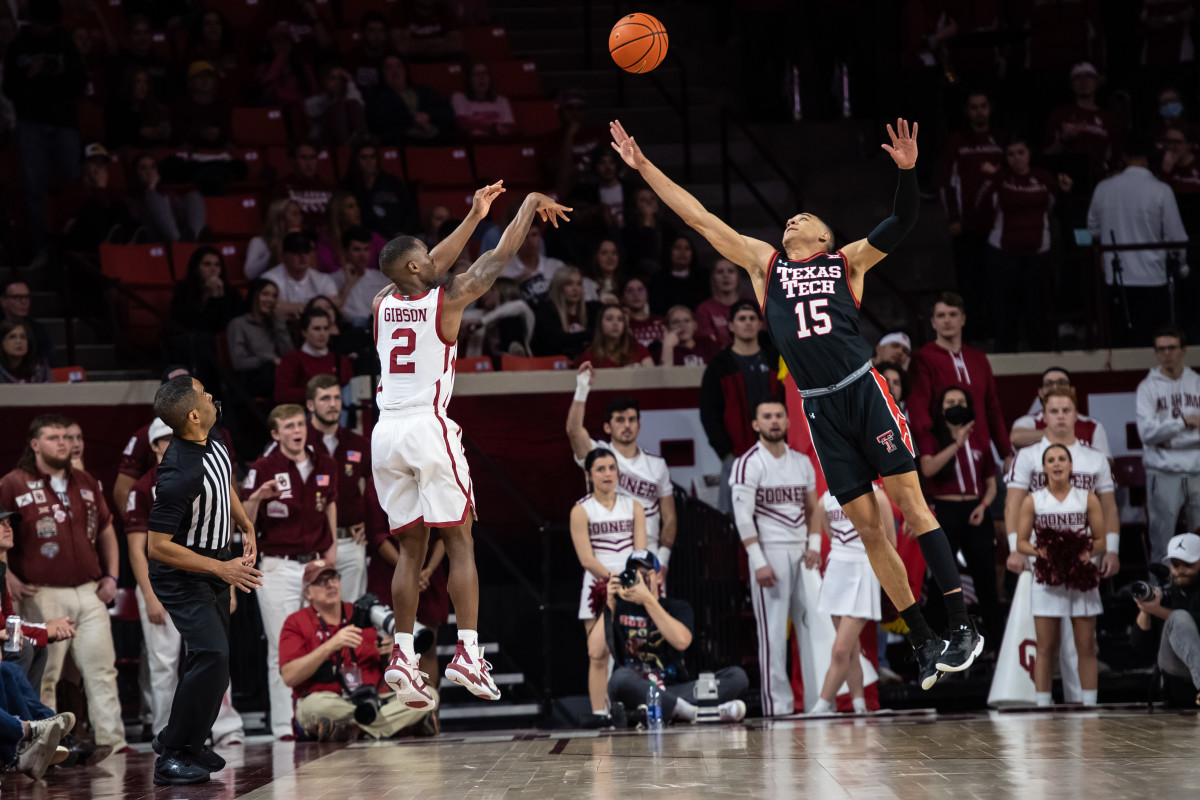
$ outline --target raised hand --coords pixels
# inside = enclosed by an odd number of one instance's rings
[[[610,126],[610,132],[613,138],[612,147],[629,167],[639,170],[648,162],[633,137],[629,136],[619,121],[611,121]]]
[[[567,207],[548,197],[544,197],[539,201],[536,211],[544,223],[549,222],[553,227],[558,228],[558,224],[559,218],[566,222],[570,221],[565,212],[573,211],[573,208]]]
[[[887,131],[891,140],[891,144],[884,143],[880,146],[890,154],[900,169],[911,169],[916,163],[918,152],[916,141],[918,129],[918,123],[913,123],[911,129],[911,135],[908,121],[898,117],[894,130],[890,123],[887,127]]]
[[[472,202],[472,211],[478,214],[481,219],[488,215],[492,202],[501,194],[507,190],[503,187],[503,180],[501,179],[492,184],[484,186],[475,192]]]

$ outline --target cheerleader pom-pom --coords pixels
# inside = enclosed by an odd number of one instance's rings
[[[1090,553],[1092,548],[1092,538],[1080,532],[1046,528],[1037,530],[1037,546],[1046,554],[1035,559],[1034,570],[1037,581],[1045,585],[1060,586],[1081,591],[1087,591],[1099,585],[1099,570],[1091,561],[1080,558],[1086,553]]]
[[[607,582],[597,581],[592,585],[589,600],[589,607],[593,616],[598,618],[601,614],[607,602]]]

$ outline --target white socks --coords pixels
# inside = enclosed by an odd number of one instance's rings
[[[1039,707],[1048,707],[1052,705],[1052,692],[1036,692],[1036,705]]]
[[[1096,706],[1098,701],[1098,690],[1081,690],[1082,704],[1085,706]]]
[[[683,699],[677,699],[673,714],[674,717],[690,721],[696,721],[698,711],[696,706]]]
[[[458,629],[458,638],[463,644],[474,656],[478,647],[478,634],[476,630]]]
[[[832,713],[836,708],[829,702],[822,698],[820,698],[809,713],[819,714]]]
[[[854,713],[863,714],[867,713],[867,707],[865,697],[854,697],[852,699],[853,709]]]
[[[402,653],[411,664],[417,663],[417,659],[414,650],[414,635],[411,633],[406,633],[396,632],[394,636],[395,643],[399,646]]]

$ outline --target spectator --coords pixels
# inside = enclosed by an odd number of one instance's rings
[[[271,201],[266,214],[262,234],[251,239],[247,247],[244,274],[248,280],[254,280],[274,266],[281,264],[284,260],[282,246],[284,239],[288,234],[302,232],[304,219],[299,203],[289,197]]]
[[[730,307],[729,328],[732,334],[732,344],[718,353],[710,360],[703,377],[700,389],[700,416],[709,444],[722,461],[719,507],[727,513],[732,512],[729,476],[734,459],[740,456],[758,440],[752,425],[751,410],[767,399],[783,397],[774,366],[779,360],[767,354],[761,345],[762,317],[758,305],[752,301],[739,300]]]
[[[662,270],[651,278],[649,286],[652,301],[651,310],[658,314],[664,313],[666,309],[674,305],[684,305],[695,309],[703,300],[707,288],[705,276],[699,266],[691,240],[686,236],[678,235],[672,243]]]
[[[544,232],[547,253],[568,263],[585,264],[590,262],[604,240],[619,241],[619,232],[606,222],[604,210],[600,204],[598,187],[594,184],[581,183],[573,186],[565,204],[572,208],[571,225],[547,228]]]
[[[263,584],[257,594],[267,645],[267,664],[271,733],[278,739],[292,736],[292,694],[280,676],[280,634],[287,618],[302,607],[305,565],[319,559],[335,565],[336,549],[335,538],[338,465],[328,456],[307,444],[307,423],[302,405],[284,404],[275,407],[268,416],[268,426],[275,444],[266,454],[251,464],[243,489],[245,513],[256,523]]]
[[[932,428],[916,430],[916,440],[924,491],[948,537],[952,553],[961,552],[974,583],[975,591],[988,640],[997,648],[1003,636],[1004,622],[1000,609],[996,583],[995,532],[989,509],[997,495],[996,464],[987,435],[975,428],[976,411],[971,395],[960,386],[949,386],[939,391],[932,410]]]
[[[911,360],[911,340],[907,333],[900,331],[893,331],[883,335],[876,345],[874,351],[873,363],[877,366],[882,363],[894,364],[901,370],[907,370]]]
[[[189,332],[202,332],[215,335],[224,331],[241,310],[244,302],[237,290],[229,286],[224,258],[216,247],[205,245],[195,249],[189,258],[184,279],[177,282],[171,304],[171,313],[173,321]]]
[[[1032,409],[1033,413],[1022,416],[1013,423],[1010,435],[1010,441],[1015,449],[1033,445],[1042,438],[1047,425],[1042,405],[1048,392],[1056,388],[1072,388],[1070,373],[1064,367],[1052,366],[1042,372],[1041,387],[1038,391],[1038,398]],[[1082,414],[1078,414],[1075,429],[1075,436],[1080,442],[1101,452],[1111,463],[1113,458],[1105,429],[1099,421]]]
[[[620,251],[616,242],[610,239],[603,239],[597,248],[592,258],[589,274],[583,281],[585,300],[606,303],[619,303],[617,293],[625,283],[621,263]]]
[[[1168,554],[1163,561],[1169,568],[1170,583],[1163,589],[1155,588],[1153,596],[1145,601],[1134,600],[1139,610],[1134,626],[1131,630],[1131,644],[1136,651],[1156,653],[1156,663],[1164,677],[1164,699],[1169,707],[1189,708],[1200,703],[1200,590],[1200,536],[1187,531],[1171,538],[1166,549]]]
[[[908,372],[893,362],[880,362],[875,365],[875,369],[887,382],[889,393],[895,401],[903,414],[907,416]]]
[[[599,192],[599,202],[603,210],[604,221],[607,226],[613,228],[623,228],[626,199],[625,187],[620,178],[620,162],[610,147],[602,145],[592,155],[592,169]]]
[[[371,324],[373,300],[380,291],[390,285],[391,281],[377,269],[378,252],[373,249],[374,240],[380,238],[365,228],[356,226],[347,228],[342,234],[342,249],[345,254],[341,269],[332,276],[338,288],[338,301],[350,325],[359,328],[368,328]]]
[[[306,233],[287,233],[282,242],[283,261],[260,276],[278,286],[280,297],[276,312],[286,319],[296,319],[307,302],[321,293],[331,297],[338,296],[337,287],[332,278],[314,269],[315,259],[312,240]]]
[[[346,144],[353,136],[366,134],[367,129],[364,105],[361,92],[345,69],[339,66],[325,65],[320,70],[319,91],[305,100],[304,105],[309,122],[308,137],[329,147],[334,147]]]
[[[193,16],[189,27],[186,57],[187,62],[203,61],[212,65],[220,81],[225,83],[223,90],[240,89],[236,82],[243,69],[243,64],[235,45],[235,32],[232,25],[221,11],[211,8]]]
[[[317,264],[321,272],[329,274],[339,273],[347,261],[349,254],[343,242],[344,234],[352,228],[361,228],[363,224],[361,207],[355,195],[345,191],[339,191],[334,193],[329,204],[329,217],[327,229],[317,239]],[[378,255],[387,241],[380,234],[368,232],[370,257],[367,265],[378,271]]]
[[[678,305],[669,308],[665,319],[666,327],[662,337],[660,354],[657,362],[665,366],[705,366],[721,349],[709,339],[696,339],[696,318],[687,306]]]
[[[935,340],[926,344],[915,353],[908,371],[910,386],[908,401],[909,422],[914,431],[932,430],[932,400],[946,388],[954,384],[969,390],[976,413],[976,428],[984,441],[991,441],[998,453],[1007,456],[1011,451],[992,371],[985,353],[962,344],[962,331],[966,320],[963,300],[959,295],[944,291],[933,304],[931,324],[936,334]]]
[[[220,96],[216,68],[208,61],[194,61],[187,68],[187,94],[177,100],[171,110],[172,129],[176,143],[195,149],[219,149],[228,146],[232,139],[232,109]]]
[[[106,241],[125,242],[130,236],[133,220],[123,199],[118,192],[110,188],[110,155],[102,144],[94,143],[84,147],[84,170],[80,183],[69,188],[61,203],[69,211],[70,218],[67,223],[65,241],[69,250],[93,254],[98,253],[99,244]]]
[[[621,304],[626,312],[629,330],[634,339],[648,350],[660,345],[665,330],[663,317],[650,313],[650,304],[645,284],[638,276],[627,279],[621,291]]]
[[[49,364],[37,351],[33,331],[25,320],[0,320],[0,383],[43,383],[54,382]]]
[[[618,305],[605,305],[600,313],[591,345],[578,357],[578,363],[591,362],[595,368],[650,367],[654,365],[653,358],[647,348],[636,341],[630,333],[626,312]]]
[[[45,326],[30,315],[32,297],[28,284],[19,280],[13,280],[5,283],[0,295],[0,309],[3,313],[0,320],[24,321],[33,332],[33,341],[36,351],[52,363],[50,356],[53,352],[53,345],[49,332]]]
[[[268,0],[260,4],[258,13],[250,26],[253,31],[268,31],[268,36],[277,29],[287,34],[290,41],[294,42],[298,55],[309,63],[315,63],[318,56],[334,47],[335,41],[326,23],[320,7],[315,3],[304,0]]]
[[[171,125],[167,108],[161,105],[154,94],[148,71],[144,68],[130,67],[121,78],[119,91],[110,97],[104,111],[105,139],[111,147],[152,147],[164,145],[171,138]]]
[[[634,193],[633,207],[622,231],[622,236],[629,261],[636,271],[652,274],[661,268],[661,256],[668,244],[676,240],[678,232],[672,224],[665,220],[658,197],[650,187],[640,186]]]
[[[514,257],[504,269],[502,276],[515,280],[520,288],[522,297],[532,306],[546,299],[550,279],[563,266],[563,262],[555,258],[549,258],[541,253],[543,224],[536,220],[531,225],[524,241]]]
[[[1101,182],[1095,189],[1088,212],[1088,228],[1095,242],[1126,244],[1151,243],[1158,241],[1183,241],[1188,238],[1173,194],[1168,186],[1154,177],[1149,168],[1150,143],[1145,136],[1134,132],[1125,148],[1126,166],[1122,172]],[[1119,253],[1120,275],[1114,277],[1113,252],[1104,253],[1104,275],[1108,287],[1109,313],[1113,344],[1117,346],[1146,346],[1151,344],[1153,331],[1163,318],[1163,310],[1169,307],[1167,284],[1168,259],[1178,254],[1180,267],[1186,258],[1183,251],[1144,250]],[[1168,312],[1168,318],[1174,318],[1173,310]]]
[[[697,330],[698,337],[711,340],[722,349],[728,347],[732,342],[732,335],[729,329],[730,307],[739,300],[744,299],[740,290],[739,269],[727,259],[721,258],[714,262],[710,278],[710,297],[696,306]]]
[[[619,493],[617,460],[611,451],[598,447],[589,452],[583,462],[589,494],[573,506],[570,515],[570,534],[577,557],[584,571],[577,618],[584,622],[589,661],[588,690],[594,717],[585,721],[584,728],[608,724],[606,685],[610,658],[603,621],[603,603],[593,601],[600,587],[607,587],[611,578],[620,575],[628,557],[636,550],[646,553],[646,521],[643,505],[631,496]]]
[[[580,180],[586,180],[592,170],[592,157],[611,141],[608,126],[586,122],[586,94],[581,88],[565,88],[560,94],[557,103],[560,125],[559,129],[547,135],[545,141],[539,145],[539,152],[546,156],[552,156],[553,160],[547,164],[546,170],[560,196],[569,196],[572,190]]]
[[[256,70],[257,86],[257,99],[262,105],[284,107],[299,104],[316,91],[316,81],[311,67],[304,57],[303,50],[294,43],[291,26],[285,21],[278,21],[271,25],[267,32],[267,49]]]
[[[81,470],[86,470],[83,458],[85,450],[85,443],[81,427],[76,421],[67,427],[66,433],[66,437],[70,446],[71,464],[72,469]]]
[[[1042,298],[1047,290],[1050,271],[1050,215],[1058,198],[1070,192],[1073,182],[1069,175],[1062,173],[1055,176],[1040,167],[1030,167],[1030,150],[1024,138],[1015,136],[1005,146],[1005,166],[998,169],[987,163],[982,169],[991,176],[980,189],[977,200],[979,211],[990,210],[992,223],[987,240],[987,307],[997,353],[1017,351],[1019,326],[1022,317],[1028,321],[1025,333],[1031,350],[1045,350],[1044,326],[1046,317]],[[1014,309],[1022,309],[1023,313],[1014,313]]]
[[[434,247],[441,241],[441,232],[446,223],[451,221],[450,211],[446,206],[439,204],[433,204],[428,207],[422,215],[421,222],[421,230],[415,236],[427,245],[428,250]],[[500,240],[498,232],[495,241],[487,249],[494,249],[495,244]],[[511,203],[509,208],[514,207]]]
[[[328,349],[331,319],[326,312],[314,309],[301,315],[299,325],[303,342],[300,347],[285,354],[275,369],[275,399],[277,403],[299,403],[305,401],[307,384],[313,377],[323,374],[334,374],[342,385],[348,384],[353,374],[348,358]]]
[[[1158,178],[1169,185],[1178,199],[1180,195],[1194,195],[1200,193],[1200,165],[1196,158],[1194,146],[1187,128],[1183,125],[1172,124],[1164,133],[1161,141],[1164,147],[1159,167],[1155,174]]]
[[[257,279],[250,283],[248,311],[230,322],[226,333],[232,367],[239,382],[251,397],[274,397],[275,371],[282,359],[293,347],[285,320],[275,313],[279,296],[278,287],[269,280]]]
[[[207,232],[204,199],[198,191],[191,190],[181,195],[176,192],[165,192],[159,189],[162,180],[157,161],[153,155],[145,153],[135,157],[132,166],[131,187],[127,199],[135,224],[145,229],[147,238],[154,243],[170,243],[182,240],[195,241],[201,232]]]
[[[8,589],[23,618],[37,623],[66,616],[75,622],[77,638],[51,644],[41,686],[43,702],[52,706],[68,648],[82,675],[96,743],[120,753],[127,749],[117,689],[117,674],[110,619],[106,606],[116,595],[119,551],[110,513],[98,481],[88,473],[70,468],[70,446],[65,433],[72,420],[56,415],[42,415],[31,421],[24,451],[15,469],[0,479],[0,508],[25,508],[9,555]]]
[[[396,17],[396,23],[391,32],[392,47],[398,52],[415,60],[430,61],[444,60],[461,54],[463,50],[463,40],[457,16],[449,6],[440,0],[413,0],[412,4],[406,4]]]
[[[460,329],[460,341],[466,341],[466,355],[471,356],[487,355],[495,359],[499,358],[505,353],[522,356],[530,356],[535,316],[533,310],[522,298],[517,283],[512,279],[500,277],[463,317],[464,324]]]
[[[1121,151],[1120,124],[1115,115],[1099,107],[1095,98],[1099,77],[1096,68],[1086,61],[1075,64],[1070,71],[1070,84],[1074,99],[1072,103],[1060,107],[1051,112],[1047,121],[1045,138],[1047,155],[1064,154],[1079,158],[1082,171],[1075,173],[1089,189],[1098,180],[1106,176],[1114,166]]]
[[[321,153],[316,145],[310,142],[303,141],[292,146],[291,152],[292,172],[278,180],[272,192],[275,198],[289,198],[295,200],[299,205],[304,218],[304,225],[311,230],[320,230],[326,223],[329,203],[335,188],[319,174],[320,160]]]
[[[454,110],[458,130],[469,138],[481,138],[511,135],[515,129],[515,122],[508,98],[496,94],[491,68],[485,62],[475,61],[468,65],[465,75],[465,91],[456,92],[451,98],[451,104]]]
[[[688,698],[695,697],[695,681],[689,681],[683,655],[692,642],[693,610],[686,601],[662,596],[662,585],[657,557],[647,551],[634,551],[626,563],[626,568],[636,568],[639,578],[633,587],[625,588],[616,575],[609,580],[605,622],[610,651],[616,664],[608,685],[609,700],[623,703],[629,710],[644,705],[651,676],[662,685],[662,716],[664,720],[696,721],[697,709]],[[745,704],[740,698],[750,684],[742,667],[733,666],[717,670],[718,714],[722,722],[742,721],[746,712]]]
[[[1167,557],[1167,544],[1174,531],[1181,512],[1186,511],[1189,531],[1200,527],[1200,374],[1184,364],[1186,344],[1183,332],[1176,328],[1166,327],[1159,330],[1153,341],[1157,365],[1138,385],[1136,399],[1137,429],[1144,449],[1143,455],[1146,477],[1151,564],[1157,564]]]
[[[1003,154],[998,135],[992,129],[990,100],[986,92],[977,90],[967,93],[965,108],[968,127],[951,133],[943,146],[941,195],[951,235],[957,285],[966,302],[968,318],[984,320],[985,272],[980,269],[986,257],[986,236],[993,226],[993,215],[990,208],[980,208],[975,201],[991,174],[987,169],[1001,167]]]
[[[144,69],[148,75],[153,91],[153,96],[162,100],[169,100],[174,93],[176,76],[169,60],[155,50],[154,35],[150,22],[144,15],[135,13],[126,18],[126,45],[120,48],[114,56],[109,59],[110,73],[110,85],[114,86],[119,85],[124,75],[131,69]]]
[[[1144,2],[1140,10],[1141,44],[1141,65],[1153,68],[1147,71],[1153,74],[1154,68],[1179,72],[1181,64],[1190,64],[1194,59],[1193,25],[1196,15],[1196,8],[1190,4]]]
[[[362,224],[387,240],[414,228],[416,212],[407,188],[399,178],[381,169],[380,159],[382,155],[378,141],[373,138],[363,137],[353,143],[349,165],[343,187],[353,193],[362,212]]]
[[[546,300],[535,307],[536,322],[534,327],[533,354],[539,356],[564,355],[573,361],[583,352],[594,336],[596,321],[602,306],[599,302],[585,300],[584,280],[577,267],[566,265],[556,271],[550,281]]]
[[[13,106],[18,124],[16,130],[16,149],[21,166],[27,210],[26,218],[34,249],[41,249],[44,243],[45,226],[44,198],[59,185],[74,182],[80,174],[79,158],[80,142],[77,126],[77,106],[85,87],[85,75],[80,57],[68,33],[60,26],[62,7],[59,0],[31,0],[27,5],[29,24],[22,27],[5,52],[2,90]]]
[[[340,570],[318,558],[305,564],[301,580],[303,606],[283,620],[278,647],[278,659],[283,683],[294,694],[296,723],[304,733],[320,742],[353,740],[361,732],[375,739],[390,737],[432,713],[436,702],[423,709],[414,709],[396,701],[395,694],[385,691],[377,708],[357,698],[355,692],[361,687],[382,688],[380,634],[372,627],[360,628],[351,622],[354,612],[352,603],[344,599]],[[383,643],[390,654],[392,644],[389,639]]]
[[[367,101],[367,126],[383,143],[391,145],[432,140],[444,136],[452,124],[452,109],[434,90],[422,85],[409,84],[407,65],[398,55],[390,54],[384,58],[382,66],[383,83]]]
[[[369,10],[361,16],[359,26],[360,35],[356,52],[348,54],[347,68],[354,84],[362,91],[370,93],[382,84],[382,62],[389,50],[387,19],[382,13],[376,10]]]

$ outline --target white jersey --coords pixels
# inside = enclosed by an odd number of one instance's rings
[[[853,523],[848,517],[835,497],[827,492],[820,497],[827,516],[827,530],[830,540],[830,549],[829,558],[833,560],[854,561],[868,561],[868,557],[863,543]]]
[[[381,411],[424,410],[443,413],[450,399],[453,387],[457,343],[444,341],[440,330],[444,287],[439,287],[417,295],[407,296],[396,294],[385,296],[380,302],[374,324],[376,346],[382,368],[377,400]]]
[[[806,496],[816,488],[815,472],[808,457],[788,446],[781,458],[774,457],[760,441],[756,443],[733,463],[729,481],[733,491],[734,510],[740,529],[751,516],[747,513],[752,507],[752,523],[760,543],[764,545],[807,545]]]
[[[1094,492],[1098,495],[1115,492],[1114,482],[1107,458],[1099,451],[1078,441],[1067,446],[1072,456],[1071,482],[1074,487]],[[1044,437],[1034,444],[1019,450],[1005,481],[1007,488],[1016,488],[1032,492],[1045,487],[1048,482],[1042,464],[1042,456],[1051,443]]]
[[[1087,518],[1087,508],[1088,490],[1073,486],[1065,499],[1059,500],[1053,496],[1048,488],[1039,489],[1032,494],[1035,512],[1034,529],[1034,542],[1037,529],[1052,529],[1077,533],[1082,536],[1091,536]]]
[[[587,530],[590,543],[597,558],[611,571],[623,570],[626,559],[633,550],[634,522],[633,498],[618,493],[612,509],[608,509],[591,494],[578,501],[577,505],[583,506],[588,518]]]
[[[616,458],[619,474],[618,491],[620,495],[637,499],[644,508],[648,549],[657,551],[662,522],[660,498],[673,496],[674,489],[666,462],[662,457],[649,453],[639,447],[634,458],[625,458],[611,443],[591,439],[590,449],[603,448],[611,451]],[[582,467],[584,460],[576,458],[576,463]]]

